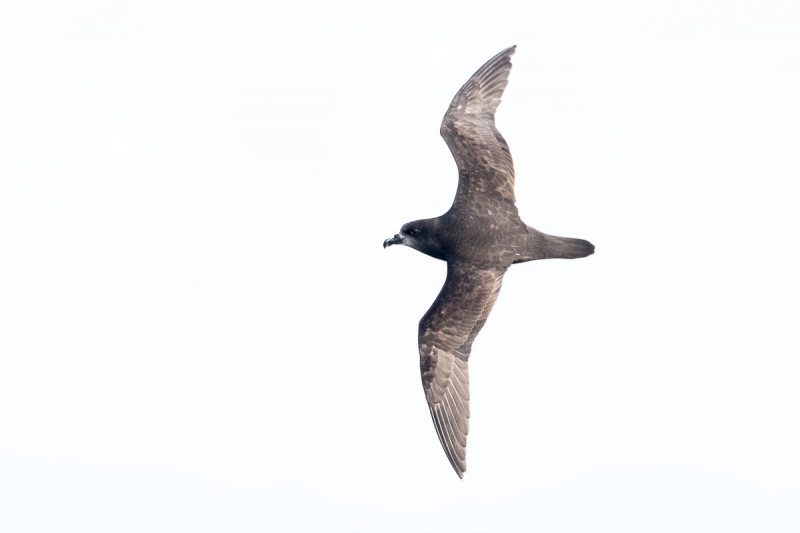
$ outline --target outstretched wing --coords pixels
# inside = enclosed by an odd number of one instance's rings
[[[481,269],[473,266],[448,263],[448,273],[444,286],[431,307],[421,320],[419,326],[419,338],[420,362],[423,387],[436,430],[447,457],[458,475],[462,478],[466,468],[466,438],[468,433],[469,401],[468,359],[473,341],[481,330],[495,302],[501,286],[505,269]]]
[[[462,205],[482,211],[500,208],[517,214],[515,203],[513,162],[508,145],[495,126],[494,116],[508,81],[511,64],[510,57],[515,51],[514,45],[492,58],[473,75],[454,97],[442,121],[440,132],[450,149],[459,169],[459,184],[454,205]]]

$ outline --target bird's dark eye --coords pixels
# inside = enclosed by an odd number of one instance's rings
[[[413,236],[415,236],[419,234],[420,232],[420,230],[416,228],[411,228],[408,233]]]

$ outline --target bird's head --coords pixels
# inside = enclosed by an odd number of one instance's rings
[[[425,219],[404,224],[401,228],[400,232],[393,237],[385,240],[382,246],[385,248],[392,245],[399,244],[407,246],[438,259],[445,260],[445,255],[442,249],[438,233],[439,221],[436,219]]]

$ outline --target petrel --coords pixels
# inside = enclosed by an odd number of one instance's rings
[[[466,468],[466,449],[469,413],[468,361],[473,342],[484,325],[497,298],[505,272],[513,264],[542,259],[557,258],[574,259],[594,254],[594,246],[585,240],[547,235],[525,224],[520,218],[515,204],[514,187],[515,174],[508,144],[496,128],[494,116],[507,83],[511,65],[510,57],[517,47],[513,46],[496,55],[481,67],[455,95],[443,119],[440,130],[458,166],[459,181],[454,202],[447,213],[435,218],[414,221],[403,225],[399,233],[383,242],[384,248],[396,244],[408,246],[430,256],[447,262],[447,277],[439,294],[419,323],[418,339],[423,389],[440,442],[454,470],[462,479]]]

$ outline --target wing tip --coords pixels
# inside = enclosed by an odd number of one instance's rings
[[[511,56],[515,53],[517,45],[513,45],[505,49],[495,56],[494,60],[502,58],[508,58],[510,62],[510,56]]]
[[[516,52],[516,45],[513,45],[503,50],[490,59],[480,68],[475,74],[484,73],[493,69],[498,65],[502,63],[507,63],[509,70],[511,65],[511,56]]]
[[[505,55],[512,55],[515,53],[517,45],[515,44],[504,49],[495,56],[495,58],[504,56]]]
[[[455,435],[453,426],[448,427],[446,420],[447,415],[435,406],[429,404],[429,407],[437,434],[441,445],[450,464],[461,480],[466,470],[466,459],[459,457],[454,440]],[[464,446],[463,455],[466,456],[466,448]]]
[[[450,461],[452,467],[457,475],[458,475],[459,479],[463,479],[466,471],[466,463],[464,460],[462,465],[462,462],[457,460],[448,453],[447,454],[448,458]]]
[[[516,49],[516,45],[512,45],[494,56],[483,64],[467,81],[455,95],[445,116],[442,126],[444,127],[450,113],[456,110],[457,114],[472,114],[478,112],[487,112],[492,115],[496,112],[508,82],[508,76],[512,67],[511,57]]]

